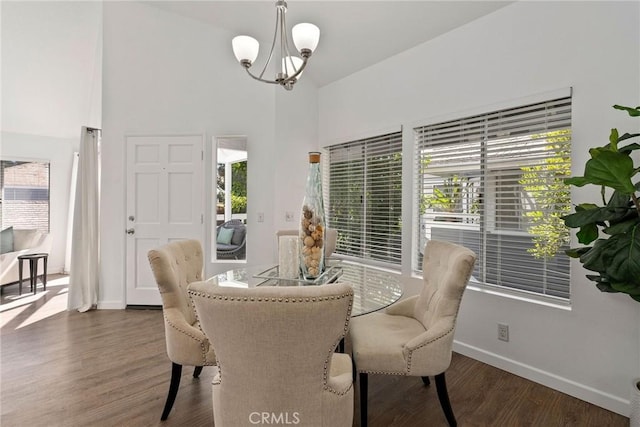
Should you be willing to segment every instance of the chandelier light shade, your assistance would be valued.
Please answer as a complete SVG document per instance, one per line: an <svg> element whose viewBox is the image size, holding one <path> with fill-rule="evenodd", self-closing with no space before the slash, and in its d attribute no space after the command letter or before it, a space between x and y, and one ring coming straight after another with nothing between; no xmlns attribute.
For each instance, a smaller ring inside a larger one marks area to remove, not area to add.
<svg viewBox="0 0 640 427"><path fill-rule="evenodd" d="M251 37L242 35L243 36L237 36L233 38L232 43L233 50L236 57L239 62L246 61L250 64L254 62L257 57L259 50L259 42L255 39Z"/></svg>
<svg viewBox="0 0 640 427"><path fill-rule="evenodd" d="M250 70L259 53L259 42L253 37L242 35L234 37L232 41L232 47L236 58L252 78L262 82L280 85L290 91L301 75L310 57L315 50L319 41L320 31L318 27L309 23L301 23L294 26L292 30L292 36L293 42L301 57L291 55L285 17L287 9L287 2L280 0L276 2L276 24L271 48L266 62L259 75L254 75ZM274 60L277 69L273 80L263 77L272 61L274 54L279 56L280 61Z"/></svg>
<svg viewBox="0 0 640 427"><path fill-rule="evenodd" d="M320 31L318 27L313 24L307 23L301 23L296 25L292 29L292 38L297 49L301 52L307 50L312 53L316 48L319 41Z"/></svg>
<svg viewBox="0 0 640 427"><path fill-rule="evenodd" d="M289 70L301 70L298 74L297 78L301 77L303 72L301 68L303 63L304 63L303 59L300 58L296 56L289 56L287 57L282 59L282 69L284 70L288 69Z"/></svg>

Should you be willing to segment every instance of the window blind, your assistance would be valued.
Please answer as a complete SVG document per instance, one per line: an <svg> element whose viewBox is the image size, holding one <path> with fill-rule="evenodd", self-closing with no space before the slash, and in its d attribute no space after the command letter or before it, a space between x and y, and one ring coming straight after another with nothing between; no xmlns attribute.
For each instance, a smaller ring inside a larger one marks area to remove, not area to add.
<svg viewBox="0 0 640 427"><path fill-rule="evenodd" d="M482 284L509 288L566 299L570 297L569 280L569 259L564 253L569 243L569 232L560 217L570 212L570 189L562 180L570 176L571 110L571 96L456 120L414 128L416 147L416 182L418 230L417 246L414 250L414 270L420 271L424 246L428 239L452 241L472 249L479 256L472 277Z"/></svg>
<svg viewBox="0 0 640 427"><path fill-rule="evenodd" d="M327 147L329 161L324 186L328 196L328 226L338 230L338 239L335 253L354 258L377 261L384 264L401 264L401 233L402 197L401 193L402 177L402 132L396 132Z"/></svg>

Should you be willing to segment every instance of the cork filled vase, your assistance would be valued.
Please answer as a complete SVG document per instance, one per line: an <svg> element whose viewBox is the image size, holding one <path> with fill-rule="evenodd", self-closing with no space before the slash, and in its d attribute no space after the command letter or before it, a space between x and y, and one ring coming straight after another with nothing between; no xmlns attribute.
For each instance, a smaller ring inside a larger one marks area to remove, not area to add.
<svg viewBox="0 0 640 427"><path fill-rule="evenodd" d="M305 279L314 279L321 275L324 270L324 258L325 222L320 164L320 152L309 152L309 170L302 210L300 229L300 267L302 275Z"/></svg>

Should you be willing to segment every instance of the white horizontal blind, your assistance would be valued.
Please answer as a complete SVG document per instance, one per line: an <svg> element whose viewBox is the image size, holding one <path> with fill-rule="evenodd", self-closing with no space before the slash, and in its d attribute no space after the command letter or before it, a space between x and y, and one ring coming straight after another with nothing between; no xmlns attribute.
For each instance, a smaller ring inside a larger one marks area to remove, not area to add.
<svg viewBox="0 0 640 427"><path fill-rule="evenodd" d="M569 258L563 253L569 242L569 232L560 217L570 211L570 191L562 180L570 175L571 97L553 100L437 124L414 128L416 143L416 188L418 212L418 246L415 250L415 271L421 270L422 253L427 239L445 240L464 245L477 253L478 257L473 277L481 283L569 299Z"/></svg>
<svg viewBox="0 0 640 427"><path fill-rule="evenodd" d="M374 260L382 263L399 265L401 260L401 225L402 143L402 132L396 132L379 136L326 147L329 155L328 176L325 181L328 197L328 226L338 230L336 253L360 259Z"/></svg>

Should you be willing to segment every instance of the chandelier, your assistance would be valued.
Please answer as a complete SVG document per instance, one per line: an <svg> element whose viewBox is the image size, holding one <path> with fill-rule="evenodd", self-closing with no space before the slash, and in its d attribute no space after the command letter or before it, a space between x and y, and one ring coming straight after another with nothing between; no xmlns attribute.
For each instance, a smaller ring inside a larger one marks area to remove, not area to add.
<svg viewBox="0 0 640 427"><path fill-rule="evenodd" d="M292 56L287 35L285 15L287 10L287 3L283 0L277 0L276 5L276 24L272 43L268 58L262 70L259 75L252 74L250 68L257 57L259 49L259 42L254 38L244 35L233 37L232 44L234 54L237 59L251 77L259 81L272 84L278 84L290 91L301 75L309 58L317 46L320 32L318 27L309 23L302 23L295 25L292 29L293 43L302 57ZM279 60L276 64L277 70L274 81L263 77L274 56L277 44L279 44Z"/></svg>

